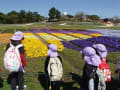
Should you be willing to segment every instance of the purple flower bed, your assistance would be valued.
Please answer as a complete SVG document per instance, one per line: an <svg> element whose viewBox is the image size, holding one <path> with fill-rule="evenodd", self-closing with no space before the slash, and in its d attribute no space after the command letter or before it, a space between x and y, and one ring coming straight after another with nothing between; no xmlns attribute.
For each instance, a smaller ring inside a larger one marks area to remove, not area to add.
<svg viewBox="0 0 120 90"><path fill-rule="evenodd" d="M92 48L93 44L97 44L94 42L83 40L73 40L69 42L74 43L72 44L76 45L82 48L89 46L91 46ZM112 47L109 46L103 43L106 47L108 52L119 52L120 50L120 49L119 49ZM102 42L97 42L100 43ZM98 39L98 41L99 41L99 40Z"/></svg>
<svg viewBox="0 0 120 90"><path fill-rule="evenodd" d="M101 36L98 38L101 38L112 41L119 42L120 42L120 38L116 37L105 36Z"/></svg>
<svg viewBox="0 0 120 90"><path fill-rule="evenodd" d="M71 49L78 50L76 51L81 51L83 49L79 48L78 48L64 41L61 41L64 46L65 47Z"/></svg>
<svg viewBox="0 0 120 90"><path fill-rule="evenodd" d="M100 32L88 30L69 30L70 32L75 33L86 34L86 35L93 34L97 34L95 33L99 34L97 33L102 34Z"/></svg>
<svg viewBox="0 0 120 90"><path fill-rule="evenodd" d="M35 33L45 32L48 31L46 32L53 33L62 33L66 34L70 33L74 33L87 34L87 35L96 33L100 33L100 32L88 30L62 30L48 29L35 29L31 31Z"/></svg>
<svg viewBox="0 0 120 90"><path fill-rule="evenodd" d="M85 40L73 40L69 42L72 43L82 48L89 46L90 46L94 45L92 43Z"/></svg>
<svg viewBox="0 0 120 90"><path fill-rule="evenodd" d="M120 42L112 41L113 40L108 40L101 38L97 37L99 38L89 38L86 40L96 43L102 43L106 45L107 46L109 46L115 48L120 48Z"/></svg>
<svg viewBox="0 0 120 90"><path fill-rule="evenodd" d="M33 29L35 30L31 30L31 32L36 33L42 33L42 30L44 29Z"/></svg>
<svg viewBox="0 0 120 90"><path fill-rule="evenodd" d="M92 45L97 43L101 43L105 45L109 53L110 52L120 52L120 38L118 37L113 37L114 35L113 36L102 36L95 38L89 38L85 40L73 40L68 42L64 41L60 41L63 43L64 47L65 47L79 51L81 51L81 49L88 46L92 46ZM62 33L66 34L73 33L77 33L89 35L89 34L98 33L105 33L103 34L106 35L111 35L107 32L111 32L111 34L113 33L109 29L109 31L106 30L103 32L103 30L97 30L99 31L93 30L94 31L90 30L57 30L43 29L33 29L35 30L27 31L29 32L33 31L31 32L36 33L42 33L44 32L49 34L56 33ZM27 33L27 32L26 30L25 32ZM115 34L115 31L114 32ZM70 44L71 43L73 44Z"/></svg>

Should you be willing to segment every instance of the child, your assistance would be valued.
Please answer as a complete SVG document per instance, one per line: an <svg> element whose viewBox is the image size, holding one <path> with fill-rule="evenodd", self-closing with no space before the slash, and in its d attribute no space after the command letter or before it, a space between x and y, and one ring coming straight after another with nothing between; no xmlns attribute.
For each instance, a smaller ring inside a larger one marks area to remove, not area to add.
<svg viewBox="0 0 120 90"><path fill-rule="evenodd" d="M20 46L18 49L20 56L21 60L21 64L18 71L16 72L11 72L11 90L16 90L16 85L18 84L19 89L17 90L24 90L24 78L23 73L24 75L23 71L24 73L24 68L26 67L26 63L24 53L25 55L24 46L22 45L22 41L24 38L23 33L20 31L16 31L18 32L15 32L14 36L9 40L11 41L8 45L7 43L6 51L6 53L8 49L12 46L16 47L21 44L21 48Z"/></svg>
<svg viewBox="0 0 120 90"><path fill-rule="evenodd" d="M97 53L100 57L101 59L101 63L97 69L97 71L96 71L99 79L98 86L98 90L106 90L106 85L105 81L106 81L110 80L104 77L105 74L104 73L105 69L104 71L105 68L109 68L109 67L106 62L107 52L107 51L106 47L102 44L97 44L93 45L93 46ZM106 71L108 71L107 69ZM111 72L110 73L111 75ZM107 75L106 74L106 76L107 76Z"/></svg>
<svg viewBox="0 0 120 90"><path fill-rule="evenodd" d="M91 47L85 47L82 51L84 62L85 60L85 65L83 71L83 77L84 83L86 86L85 85L86 90L95 90L94 87L94 81L97 68L101 62L100 57L97 55L95 50Z"/></svg>
<svg viewBox="0 0 120 90"><path fill-rule="evenodd" d="M57 46L54 44L49 44L48 47L48 55L46 59L45 66L45 72L49 77L50 81L49 79L49 89L56 90L60 90L60 84L62 77L63 73L63 69L62 60L60 56L58 55L57 50Z"/></svg>

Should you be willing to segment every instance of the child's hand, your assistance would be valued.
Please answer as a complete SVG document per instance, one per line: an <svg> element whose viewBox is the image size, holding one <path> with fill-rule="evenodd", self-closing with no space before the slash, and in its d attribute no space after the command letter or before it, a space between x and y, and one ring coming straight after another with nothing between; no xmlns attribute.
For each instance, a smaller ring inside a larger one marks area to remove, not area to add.
<svg viewBox="0 0 120 90"><path fill-rule="evenodd" d="M23 72L25 73L26 72L23 68Z"/></svg>

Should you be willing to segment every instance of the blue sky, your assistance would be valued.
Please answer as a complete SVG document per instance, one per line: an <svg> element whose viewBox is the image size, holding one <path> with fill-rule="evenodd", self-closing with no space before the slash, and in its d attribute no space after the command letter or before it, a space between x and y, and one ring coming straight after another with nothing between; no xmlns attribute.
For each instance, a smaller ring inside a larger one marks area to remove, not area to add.
<svg viewBox="0 0 120 90"><path fill-rule="evenodd" d="M67 12L68 14L75 15L77 13L82 11L83 12L90 15L95 14L101 17L101 18L117 16L120 16L120 0L0 0L0 12L7 13L13 10L17 11L18 13L21 10L29 11L29 10L34 12L35 11L39 12L40 14L44 16L48 16L48 13L49 9L53 7L53 6L58 9L61 13Z"/></svg>

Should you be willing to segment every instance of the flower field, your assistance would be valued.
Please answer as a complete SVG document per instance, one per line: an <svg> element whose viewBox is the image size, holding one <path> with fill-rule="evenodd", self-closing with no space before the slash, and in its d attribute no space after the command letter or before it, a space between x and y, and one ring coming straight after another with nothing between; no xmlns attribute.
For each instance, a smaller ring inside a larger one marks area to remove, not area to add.
<svg viewBox="0 0 120 90"><path fill-rule="evenodd" d="M10 33L3 33L5 34L0 34L0 43L5 44L9 42L9 39L14 35Z"/></svg>
<svg viewBox="0 0 120 90"><path fill-rule="evenodd" d="M103 30L98 29L94 30L60 30L38 29L34 29L36 30L26 31L24 33L25 38L23 42L23 43L25 47L26 53L27 56L31 58L34 57L46 56L48 51L47 46L40 38L42 38L45 42L49 44L52 43L56 44L58 48L58 51L62 52L65 47L71 49L78 50L76 51L81 51L82 49L83 48L87 46L92 46L93 44L100 43L104 43L102 44L106 45L108 52L119 52L120 50L120 39L119 35L114 34L120 31L109 30L105 30L103 33ZM2 44L6 44L8 43L10 38L11 38L13 34L9 33L2 33L4 34L0 34L0 43ZM114 33L112 33L113 31Z"/></svg>

